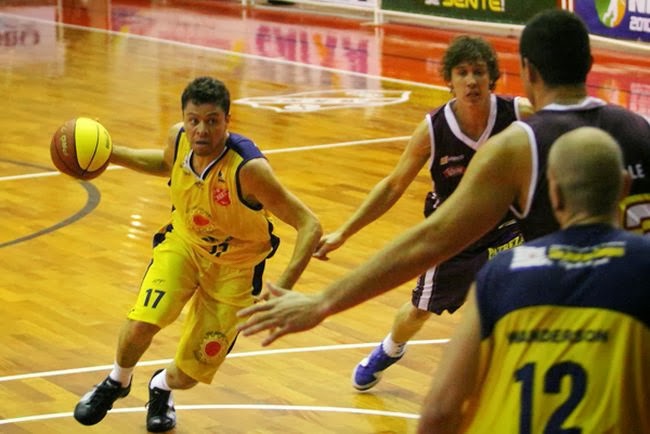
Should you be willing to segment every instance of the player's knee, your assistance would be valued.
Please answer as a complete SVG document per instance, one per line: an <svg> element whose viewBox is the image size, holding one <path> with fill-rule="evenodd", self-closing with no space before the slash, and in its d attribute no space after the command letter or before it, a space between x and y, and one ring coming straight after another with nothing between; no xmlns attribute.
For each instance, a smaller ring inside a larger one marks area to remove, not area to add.
<svg viewBox="0 0 650 434"><path fill-rule="evenodd" d="M160 327L156 325L139 321L129 320L126 324L124 330L123 337L128 341L150 341L157 332L160 331Z"/></svg>

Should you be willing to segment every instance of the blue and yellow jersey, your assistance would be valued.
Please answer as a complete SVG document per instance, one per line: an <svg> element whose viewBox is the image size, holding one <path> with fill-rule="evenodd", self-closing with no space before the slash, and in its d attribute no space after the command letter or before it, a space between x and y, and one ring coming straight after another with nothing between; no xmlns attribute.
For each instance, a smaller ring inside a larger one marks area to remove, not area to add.
<svg viewBox="0 0 650 434"><path fill-rule="evenodd" d="M478 273L476 297L481 321L481 375L483 387L476 401L469 403L465 433L608 433L615 434L650 433L650 299L650 240L603 225L574 226L498 255Z"/></svg>
<svg viewBox="0 0 650 434"><path fill-rule="evenodd" d="M230 133L225 145L223 153L200 174L195 173L191 166L192 149L184 131L182 128L177 138L176 155L170 178L171 196L173 207L171 230L179 236L203 256L209 258L216 263L245 267L258 264L268 256L272 250L272 226L268 213L262 208L252 207L243 200L238 179L238 172L246 162L264 156L252 141L238 134Z"/></svg>

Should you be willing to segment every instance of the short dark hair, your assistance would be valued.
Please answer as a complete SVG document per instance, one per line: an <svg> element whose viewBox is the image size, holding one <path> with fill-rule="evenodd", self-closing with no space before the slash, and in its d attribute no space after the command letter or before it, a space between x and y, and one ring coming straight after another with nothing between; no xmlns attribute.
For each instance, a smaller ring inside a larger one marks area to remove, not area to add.
<svg viewBox="0 0 650 434"><path fill-rule="evenodd" d="M552 86L557 85L573 85L585 83L592 61L588 31L583 21L573 13L559 9L549 9L534 16L526 25L521 35L519 48L521 59L527 59L539 72L545 83Z"/></svg>
<svg viewBox="0 0 650 434"><path fill-rule="evenodd" d="M225 114L229 114L230 104L230 95L228 90L224 83L211 77L198 77L188 84L181 96L181 107L183 111L189 102L196 104L202 104L209 103L217 105L223 110Z"/></svg>
<svg viewBox="0 0 650 434"><path fill-rule="evenodd" d="M501 75L495 50L486 40L480 37L476 36L461 35L453 39L446 51L443 57L441 69L441 74L448 83L451 79L452 69L464 62L476 62L483 61L487 64L490 81L490 90L494 90L497 81Z"/></svg>

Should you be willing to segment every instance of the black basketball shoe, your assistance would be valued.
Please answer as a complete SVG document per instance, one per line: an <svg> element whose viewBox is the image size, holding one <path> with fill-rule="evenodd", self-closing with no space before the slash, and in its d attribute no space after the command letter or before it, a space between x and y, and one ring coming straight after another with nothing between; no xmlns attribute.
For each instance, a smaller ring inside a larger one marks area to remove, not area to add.
<svg viewBox="0 0 650 434"><path fill-rule="evenodd" d="M74 418L83 425L94 425L101 421L112 407L113 403L118 399L126 397L129 393L131 388L131 383L126 387L122 387L122 384L108 377L99 384L94 386L94 388L83 396L77 404L74 410Z"/></svg>
<svg viewBox="0 0 650 434"><path fill-rule="evenodd" d="M157 433L169 431L175 427L176 423L176 415L174 407L168 404L171 393L171 391L167 391L157 388L152 388L150 380L149 387L149 401L147 404L147 427L148 431ZM160 372L162 371L162 369L157 371L153 374L152 379Z"/></svg>

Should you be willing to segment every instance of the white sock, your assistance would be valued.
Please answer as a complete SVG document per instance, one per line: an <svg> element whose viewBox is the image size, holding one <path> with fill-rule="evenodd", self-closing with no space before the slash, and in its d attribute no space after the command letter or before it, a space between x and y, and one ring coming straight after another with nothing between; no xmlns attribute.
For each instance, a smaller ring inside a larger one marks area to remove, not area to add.
<svg viewBox="0 0 650 434"><path fill-rule="evenodd" d="M114 364L113 370L109 373L109 377L113 380L121 383L122 387L126 387L130 384L134 368L126 368L119 366L116 361Z"/></svg>
<svg viewBox="0 0 650 434"><path fill-rule="evenodd" d="M150 387L153 388L157 388L162 390L169 391L171 390L167 382L166 375L166 369L164 369L152 378L150 383Z"/></svg>
<svg viewBox="0 0 650 434"><path fill-rule="evenodd" d="M382 342L382 346L384 351L391 357L397 357L403 354L405 350L406 342L402 343L398 343L392 340L392 333L389 333Z"/></svg>
<svg viewBox="0 0 650 434"><path fill-rule="evenodd" d="M152 378L150 382L150 388L156 388L167 391L171 391L172 390L167 383L167 379L166 375L167 373L166 368ZM168 403L169 406L173 406L174 402L173 400L173 396L170 392Z"/></svg>

